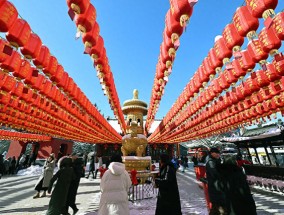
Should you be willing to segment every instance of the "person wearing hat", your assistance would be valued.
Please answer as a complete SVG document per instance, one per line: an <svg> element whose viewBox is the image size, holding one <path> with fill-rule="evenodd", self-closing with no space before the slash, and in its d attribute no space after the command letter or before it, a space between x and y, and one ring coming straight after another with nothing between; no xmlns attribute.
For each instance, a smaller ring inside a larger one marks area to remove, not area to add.
<svg viewBox="0 0 284 215"><path fill-rule="evenodd" d="M46 196L46 192L48 188L50 181L53 176L53 174L55 166L55 158L54 153L51 153L50 155L45 162L44 166L43 167L43 172L37 182L35 186L35 190L38 192L33 196L34 200L35 198L44 197ZM43 190L43 192L41 196L40 195L40 191Z"/></svg>
<svg viewBox="0 0 284 215"><path fill-rule="evenodd" d="M206 175L208 183L208 192L210 201L212 204L212 206L210 210L209 215L221 215L226 214L226 207L225 194L223 190L221 175L218 170L220 165L221 165L220 152L218 148L212 147L209 151L208 159L206 163Z"/></svg>

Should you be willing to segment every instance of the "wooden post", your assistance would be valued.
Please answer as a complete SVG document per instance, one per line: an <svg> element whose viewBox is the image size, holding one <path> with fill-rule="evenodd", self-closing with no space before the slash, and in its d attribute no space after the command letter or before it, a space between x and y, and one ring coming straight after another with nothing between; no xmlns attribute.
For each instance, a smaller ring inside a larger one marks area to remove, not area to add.
<svg viewBox="0 0 284 215"><path fill-rule="evenodd" d="M268 153L267 147L265 146L264 148L269 162L270 164L271 166L272 164L272 163Z"/></svg>
<svg viewBox="0 0 284 215"><path fill-rule="evenodd" d="M274 151L274 149L271 145L270 148L270 149L275 160L275 163L278 168L279 166L279 165L276 155Z"/></svg>

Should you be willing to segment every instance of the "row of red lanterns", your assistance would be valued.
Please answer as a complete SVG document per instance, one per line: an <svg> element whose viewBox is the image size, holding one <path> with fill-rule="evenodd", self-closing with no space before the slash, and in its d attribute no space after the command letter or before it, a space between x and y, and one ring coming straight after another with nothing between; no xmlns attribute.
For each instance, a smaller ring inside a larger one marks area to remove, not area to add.
<svg viewBox="0 0 284 215"><path fill-rule="evenodd" d="M97 76L99 77L101 85L105 95L107 95L111 108L117 118L123 132L125 133L126 126L121 108L120 103L115 86L113 77L106 53L106 50L104 46L104 40L100 35L100 31L98 23L96 21L96 11L94 6L88 1L68 0L67 4L69 8L69 14L72 14L72 10L75 14L71 15L71 17L74 21L78 29L78 31L82 33L82 40L85 46L85 53L90 55L94 62L94 66L97 71Z"/></svg>
<svg viewBox="0 0 284 215"><path fill-rule="evenodd" d="M48 48L41 43L40 39L37 35L32 33L30 28L27 22L17 18L18 14L14 6L8 1L1 1L0 10L3 14L0 19L1 27L0 31L4 32L8 31L6 37L9 41L9 43L17 47L21 46L21 51L24 56L29 59L33 59L33 63L47 75L50 77L51 81L56 84L59 88L64 90L71 99L77 100L75 104L79 104L88 110L88 107L92 109L88 113L92 115L95 113L96 120L106 125L108 130L116 133L112 127L107 123L99 113L92 105L86 97L74 82L72 78L66 73L61 65L59 65L55 57L51 55ZM14 76L21 78L22 72L25 71L26 75L30 75L32 70L32 74L36 73L35 69L30 67L26 60L22 60L20 55L16 52L12 52L11 56L8 58L5 52L0 55L7 58L1 67L8 71L14 71ZM7 43L1 41L2 47L8 49ZM44 79L42 74L38 80ZM28 79L26 79L28 85L30 84ZM24 64L27 66L20 67ZM52 86L50 82L48 86ZM57 89L54 86L53 89Z"/></svg>
<svg viewBox="0 0 284 215"><path fill-rule="evenodd" d="M263 78L265 79L260 80L255 77L258 76L254 73L259 73L263 72L262 70L252 73L251 78L249 78L243 83L237 87L228 92L223 96L222 96L209 107L208 107L203 111L197 114L190 120L188 124L182 125L180 133L185 131L188 132L192 129L199 130L200 133L200 127L194 128L195 125L202 124L205 128L213 124L217 118L218 119L225 120L226 118L236 114L240 111L247 110L255 105L255 108L260 108L263 106L261 104L265 101L273 100L277 105L273 107L275 111L276 109L275 107L279 108L283 108L284 103L281 100L281 96L277 95L281 92L283 92L284 86L284 77L276 73L276 69L274 67L274 73L263 73ZM174 136L177 134L173 130L169 130L170 135ZM284 64L284 59L281 60L283 61L278 63ZM214 121L210 119L210 117L212 118L215 116ZM168 139L168 136L164 136L162 137ZM273 70L273 66L270 66L271 70Z"/></svg>
<svg viewBox="0 0 284 215"><path fill-rule="evenodd" d="M12 71L12 74L18 78L24 78L24 83L32 87L32 89L37 91L42 94L49 99L53 101L58 105L62 106L63 108L67 108L71 113L80 118L81 113L80 109L76 106L74 102L67 97L56 87L47 79L42 75L38 74L38 71L31 67L28 61L23 61L21 64L21 59L20 55L16 52L12 50L12 52L10 56L4 53L0 56L6 56L3 62L1 62L1 68L7 71ZM17 90L15 92L21 93L21 89L29 90L29 88L24 86L24 85L21 81L17 85L15 80L12 76L6 75L6 81L5 79L6 85L3 87L9 87L10 91L14 90L14 87L17 86ZM26 93L27 97L31 98L32 92L30 89L30 94ZM14 63L18 61L20 63ZM16 74L22 74L21 75ZM21 95L16 95L19 96Z"/></svg>
<svg viewBox="0 0 284 215"><path fill-rule="evenodd" d="M27 141L50 141L51 139L51 137L49 136L34 134L18 132L5 130L0 130L0 139L5 140L12 140Z"/></svg>
<svg viewBox="0 0 284 215"><path fill-rule="evenodd" d="M146 131L149 131L151 125L155 117L156 113L158 109L161 98L164 93L164 89L168 81L168 77L171 73L172 68L175 58L176 52L180 44L179 39L182 34L183 33L187 23L192 14L193 10L193 6L198 0L170 0L170 10L167 12L165 20L165 27L163 35L163 41L160 47L160 52L156 68L156 72L154 80L154 84L152 89L152 93L145 125Z"/></svg>
<svg viewBox="0 0 284 215"><path fill-rule="evenodd" d="M52 81L58 81L57 86L62 88L66 90L70 97L74 99L80 95L82 99L78 99L81 103L81 105L88 104L87 112L93 109L91 104L75 84L72 78L68 78L68 74L63 70L62 66L58 64L56 58L50 55L48 48L44 46L40 46L39 37L31 37L32 34L28 25L25 21L16 18L14 21L5 19L9 13L11 15L11 11L14 11L15 16L10 16L11 17L17 17L17 12L13 5L8 1L2 1L0 7L1 12L3 12L3 16L1 16L1 23L4 26L3 22L9 23L11 24L0 30L4 31L8 30L6 36L10 43L16 46L23 46L20 51L26 56L30 56L35 59L33 61L35 65L39 68L43 69L44 73L49 76ZM36 73L34 69L30 67L26 60L22 60L20 55L16 52L9 50L8 51L12 52L8 58L6 53L2 53L0 56L4 58L1 66L4 70L9 71L14 71L16 77L21 76L23 70L27 76L29 72ZM39 53L36 51L26 52L26 50L39 50L30 48L35 46L35 44L41 48ZM103 123L107 126L107 130L111 130L112 133L118 133L106 122ZM5 41L1 41L3 49L8 47ZM49 84L55 92L57 88L52 86L51 82ZM97 118L98 122L102 122L101 118L103 118L102 116ZM68 85L64 84L63 80L68 80ZM28 66L20 67L24 64ZM40 78L44 79L41 75ZM63 76L59 76L60 73ZM53 94L47 94L49 96ZM98 112L96 115L100 115ZM39 88L40 84L37 85ZM118 134L116 135L119 139ZM28 35L30 36L28 40ZM66 77L65 79L62 77Z"/></svg>
<svg viewBox="0 0 284 215"><path fill-rule="evenodd" d="M215 43L214 48L210 50L208 57L206 57L193 78L189 83L163 121L164 127L160 127L155 131L150 139L154 136L162 133L169 122L174 122L179 115L179 113L185 105L190 103L189 100L192 100L194 93L197 95L205 81L205 82L217 72L220 72L223 63L229 63L229 59L232 54L230 48L234 52L234 56L240 60L241 67L245 70L251 70L258 61L266 59L269 52L275 54L275 50L281 46L281 40L283 37L281 29L283 29L283 13L279 13L274 19L275 20L269 27L262 30L259 35L259 40L254 40L248 44L248 51L244 51L240 52L240 47L243 42L243 38L239 34L239 33L244 37L249 31L256 30L256 25L258 28L258 20L250 15L250 19L244 20L241 15L245 12L249 12L248 8L244 7L238 8L234 16L235 20L238 20L236 26L238 26L238 30L242 30L251 23L251 28L247 27L246 32L238 33L236 27L232 24L227 25L223 32L223 37L219 37ZM231 69L233 64L235 68L240 65L234 65L238 61L234 60L225 70L218 78L219 80L226 78L228 86L219 87L219 91L216 93L221 93L223 89L229 87L231 83L236 82L238 77L233 77ZM211 95L212 89L207 91L207 98L211 96L211 99L217 95ZM214 79L213 84L218 85L218 81ZM240 73L243 77L246 73L245 71ZM249 51L252 57L248 57ZM188 113L183 115L188 117ZM262 49L262 53L258 51ZM198 81L194 81L195 77ZM274 5L274 9L277 5ZM226 84L226 81L222 82ZM207 74L207 76L203 74Z"/></svg>

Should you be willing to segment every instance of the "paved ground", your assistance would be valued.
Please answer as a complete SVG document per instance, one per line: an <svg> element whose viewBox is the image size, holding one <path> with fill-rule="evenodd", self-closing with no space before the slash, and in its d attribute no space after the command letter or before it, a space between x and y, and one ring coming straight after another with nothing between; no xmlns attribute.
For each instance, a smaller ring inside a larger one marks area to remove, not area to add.
<svg viewBox="0 0 284 215"><path fill-rule="evenodd" d="M35 192L33 188L39 176L13 176L15 177L2 178L0 181L0 214L10 215L8 214L35 215L44 215L47 209L49 201L49 197L35 199L31 199ZM182 210L184 215L189 215L198 214L203 215L207 214L204 197L203 190L199 188L197 184L196 185L195 174L191 168L184 173L178 172L178 178L179 188L181 199ZM98 208L100 195L99 188L100 179L91 180L82 178L77 196L77 200L79 211L78 215L95 215ZM263 215L277 215L284 214L284 196L280 194L266 191L259 189L253 189L254 196L257 206L258 214ZM137 201L133 203L130 202L131 215L145 214L150 215L154 214L156 203L156 197L147 200Z"/></svg>

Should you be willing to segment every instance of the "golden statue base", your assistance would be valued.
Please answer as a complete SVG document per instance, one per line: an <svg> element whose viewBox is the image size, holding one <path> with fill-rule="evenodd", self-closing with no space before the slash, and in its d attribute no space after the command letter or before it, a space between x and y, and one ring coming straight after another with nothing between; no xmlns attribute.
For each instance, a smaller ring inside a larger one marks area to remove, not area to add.
<svg viewBox="0 0 284 215"><path fill-rule="evenodd" d="M137 171L144 171L148 169L150 172L151 162L151 157L149 156L144 157L130 156L123 156L122 158L125 165L125 169L128 171L130 171L134 169Z"/></svg>

